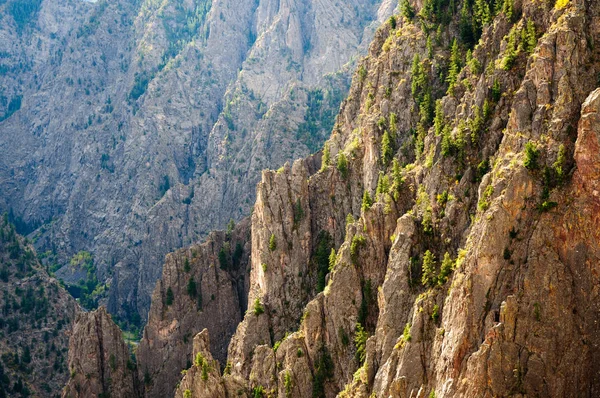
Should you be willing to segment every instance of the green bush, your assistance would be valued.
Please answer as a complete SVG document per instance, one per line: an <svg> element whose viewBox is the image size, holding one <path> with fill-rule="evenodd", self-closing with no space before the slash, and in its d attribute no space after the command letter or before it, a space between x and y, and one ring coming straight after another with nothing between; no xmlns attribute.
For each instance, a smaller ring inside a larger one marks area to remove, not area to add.
<svg viewBox="0 0 600 398"><path fill-rule="evenodd" d="M274 234L271 234L269 241L269 245L268 246L270 251L272 252L276 250L277 246L276 238Z"/></svg>
<svg viewBox="0 0 600 398"><path fill-rule="evenodd" d="M253 313L257 316L258 316L264 313L264 308L262 304L261 303L259 298L256 298L253 305Z"/></svg>

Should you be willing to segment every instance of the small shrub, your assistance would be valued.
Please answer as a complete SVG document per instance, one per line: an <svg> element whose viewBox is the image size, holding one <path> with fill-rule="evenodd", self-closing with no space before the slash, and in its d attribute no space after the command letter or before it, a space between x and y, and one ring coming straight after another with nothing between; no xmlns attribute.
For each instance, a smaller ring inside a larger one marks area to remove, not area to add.
<svg viewBox="0 0 600 398"><path fill-rule="evenodd" d="M410 342L412 338L411 335L411 324L409 323L407 323L403 331L402 340L405 342Z"/></svg>
<svg viewBox="0 0 600 398"><path fill-rule="evenodd" d="M365 191L363 195L362 204L362 210L365 211L369 210L373 204L373 201L368 191Z"/></svg>
<svg viewBox="0 0 600 398"><path fill-rule="evenodd" d="M270 251L272 252L276 250L277 246L276 238L274 234L271 234L271 236L269 240L269 246L268 246Z"/></svg>
<svg viewBox="0 0 600 398"><path fill-rule="evenodd" d="M259 298L256 298L253 305L253 313L257 316L258 316L264 313L264 308L262 304L261 303Z"/></svg>
<svg viewBox="0 0 600 398"><path fill-rule="evenodd" d="M291 373L290 371L287 371L284 376L284 385L286 396L287 397L291 397L292 389L293 387Z"/></svg>
<svg viewBox="0 0 600 398"><path fill-rule="evenodd" d="M432 311L431 318L435 323L437 323L439 318L439 305L437 304L435 304Z"/></svg>
<svg viewBox="0 0 600 398"><path fill-rule="evenodd" d="M259 386L254 387L252 391L252 397L255 398L265 398L265 391L263 386L259 385Z"/></svg>
<svg viewBox="0 0 600 398"><path fill-rule="evenodd" d="M366 244L366 240L364 236L356 234L352 239L350 249L350 253L351 259L354 264L356 264L358 260L358 253L361 247L365 245Z"/></svg>

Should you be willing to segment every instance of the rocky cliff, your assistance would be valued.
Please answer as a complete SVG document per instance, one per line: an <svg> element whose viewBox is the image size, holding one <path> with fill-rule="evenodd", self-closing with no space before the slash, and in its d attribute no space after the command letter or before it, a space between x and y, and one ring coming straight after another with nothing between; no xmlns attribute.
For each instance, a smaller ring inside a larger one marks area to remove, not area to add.
<svg viewBox="0 0 600 398"><path fill-rule="evenodd" d="M69 344L69 362L70 377L62 393L62 398L93 397L138 397L142 395L137 377L137 371L135 363L123 338L122 333L118 326L114 323L104 307L101 307L93 312L81 313L76 318Z"/></svg>
<svg viewBox="0 0 600 398"><path fill-rule="evenodd" d="M322 152L322 167L316 172L301 160L276 172L263 172L252 219L251 277L248 309L232 340L222 377L206 355L183 378L178 397L247 396L311 397L598 396L600 389L598 362L598 244L597 193L600 89L596 89L599 71L600 9L594 1L506 1L498 2L401 2L401 12L377 32L366 59L361 61L330 138Z"/></svg>
<svg viewBox="0 0 600 398"><path fill-rule="evenodd" d="M3 49L0 55L0 193L0 209L10 210L20 231L31 235L41 253L51 249L60 266L81 249L93 254L100 282L107 285L110 299L101 298L111 312L137 327L147 314L152 293L165 254L204 238L212 229L223 228L232 217L236 221L249 214L262 168L274 167L316 151L330 132L340 102L348 90L348 75L357 54L371 41L374 26L385 20L396 5L394 1L231 1L103 1L9 0L1 3L0 40ZM56 274L65 278L66 268Z"/></svg>
<svg viewBox="0 0 600 398"><path fill-rule="evenodd" d="M5 214L0 221L0 397L53 397L58 394L68 379L67 356L68 343L73 319L80 310L74 299L61 287L56 279L50 277L39 261L30 243L16 233L14 226L9 223Z"/></svg>
<svg viewBox="0 0 600 398"><path fill-rule="evenodd" d="M236 226L230 225L229 231L213 232L204 243L180 250L168 255L163 269L163 275L155 287L148 322L136 354L140 367L140 376L145 382L146 396L151 397L171 396L181 376L181 371L189 368L194 360L194 336L206 327L212 335L211 356L225 364L229 342L247 306L249 280L250 220L246 218Z"/></svg>

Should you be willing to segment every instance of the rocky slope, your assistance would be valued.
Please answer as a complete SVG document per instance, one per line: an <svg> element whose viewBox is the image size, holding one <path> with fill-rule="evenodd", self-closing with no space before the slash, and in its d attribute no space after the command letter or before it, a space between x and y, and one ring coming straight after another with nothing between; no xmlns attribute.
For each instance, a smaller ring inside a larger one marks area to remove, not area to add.
<svg viewBox="0 0 600 398"><path fill-rule="evenodd" d="M149 310L152 291L166 253L200 240L211 230L224 227L231 218L238 220L250 212L261 170L313 153L328 135L340 102L348 88L349 64L372 38L373 27L386 19L397 4L393 1L284 1L181 0L96 2L43 0L27 2L9 0L1 4L0 39L3 49L0 55L0 193L0 209L11 210L20 232L32 233L39 251L52 250L60 266L82 249L92 253L98 269L98 279L109 288L108 310L138 326Z"/></svg>
<svg viewBox="0 0 600 398"><path fill-rule="evenodd" d="M248 310L230 345L223 377L206 350L184 377L176 394L185 397L225 396L334 397L572 396L593 397L599 394L598 364L598 244L597 193L600 91L596 89L600 63L600 9L594 1L504 1L497 4L481 1L446 4L431 1L403 4L403 15L390 20L376 35L366 59L361 62L330 138L322 153L322 169L316 173L301 160L276 172L263 172L252 219L251 275Z"/></svg>
<svg viewBox="0 0 600 398"><path fill-rule="evenodd" d="M0 397L25 397L29 396L52 397L59 393L68 378L67 357L68 341L73 319L80 310L74 299L61 287L56 279L50 277L37 258L30 244L17 234L5 215L0 220L0 393Z"/></svg>
<svg viewBox="0 0 600 398"><path fill-rule="evenodd" d="M121 330L112 320L103 306L93 312L81 313L76 318L69 344L69 361L70 377L62 393L62 398L93 397L140 397L142 393L137 377L137 370L126 343L124 342Z"/></svg>

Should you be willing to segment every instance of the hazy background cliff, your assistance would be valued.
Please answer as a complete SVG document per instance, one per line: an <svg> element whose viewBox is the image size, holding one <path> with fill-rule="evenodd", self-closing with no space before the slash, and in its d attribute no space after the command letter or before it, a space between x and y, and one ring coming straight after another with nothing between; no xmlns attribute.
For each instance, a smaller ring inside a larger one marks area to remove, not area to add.
<svg viewBox="0 0 600 398"><path fill-rule="evenodd" d="M108 1L8 0L0 5L0 210L9 212L20 233L31 235L36 247L58 276L73 283L87 274L78 261L68 262L75 253L90 252L98 279L95 300L108 303L109 311L134 324L142 324L149 307L151 293L166 253L201 239L210 231L250 213L261 170L315 152L329 134L340 103L347 91L353 62L370 41L375 27L390 15L397 2L389 1L222 0Z"/></svg>

